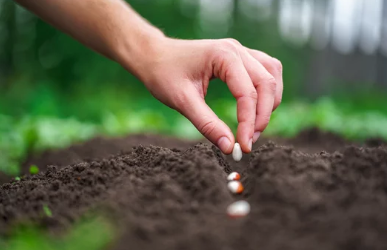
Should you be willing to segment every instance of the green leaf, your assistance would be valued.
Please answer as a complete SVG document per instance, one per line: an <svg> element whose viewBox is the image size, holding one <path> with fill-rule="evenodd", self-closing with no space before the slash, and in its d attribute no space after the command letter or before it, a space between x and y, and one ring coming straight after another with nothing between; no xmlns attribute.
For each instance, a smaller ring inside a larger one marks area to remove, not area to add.
<svg viewBox="0 0 387 250"><path fill-rule="evenodd" d="M31 165L29 170L30 174L34 175L39 173L39 168L35 165Z"/></svg>
<svg viewBox="0 0 387 250"><path fill-rule="evenodd" d="M48 217L52 217L52 212L48 206L47 205L43 205L43 210L46 216Z"/></svg>

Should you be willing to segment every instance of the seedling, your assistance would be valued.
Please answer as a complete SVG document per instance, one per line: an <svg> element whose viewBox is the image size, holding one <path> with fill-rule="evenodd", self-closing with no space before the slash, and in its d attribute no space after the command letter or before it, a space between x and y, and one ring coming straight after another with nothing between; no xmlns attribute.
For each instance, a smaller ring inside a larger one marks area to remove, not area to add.
<svg viewBox="0 0 387 250"><path fill-rule="evenodd" d="M35 165L31 165L29 170L30 174L34 175L39 173L39 168Z"/></svg>
<svg viewBox="0 0 387 250"><path fill-rule="evenodd" d="M50 209L47 205L43 205L43 210L46 216L48 217L52 217L52 213Z"/></svg>
<svg viewBox="0 0 387 250"><path fill-rule="evenodd" d="M15 181L20 181L22 179L19 177L15 177L15 179L14 177Z"/></svg>

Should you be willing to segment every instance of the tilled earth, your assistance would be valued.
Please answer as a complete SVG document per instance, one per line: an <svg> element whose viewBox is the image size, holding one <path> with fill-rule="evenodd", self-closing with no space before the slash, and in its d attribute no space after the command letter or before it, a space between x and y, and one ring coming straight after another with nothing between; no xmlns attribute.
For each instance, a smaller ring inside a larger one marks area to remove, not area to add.
<svg viewBox="0 0 387 250"><path fill-rule="evenodd" d="M233 162L230 157L222 155L218 149L205 142L193 142L164 137L140 135L113 139L96 138L88 142L57 151L49 151L37 156L32 156L24 163L25 172L30 164L37 164L42 172L36 175L23 177L21 181L9 181L0 186L0 234L5 235L15 222L32 221L54 231L65 228L88 211L98 209L109 211L109 215L116 223L119 232L110 249L220 249L224 250L241 249L282 249L349 249L387 249L387 146L382 140L373 139L362 145L348 142L337 136L313 129L304 132L292 139L263 139L255 145L253 152L238 163ZM225 214L228 204L241 199L247 200L251 206L251 213L244 218L232 219ZM245 190L242 195L233 195L228 191L226 177L232 171L238 171L241 175ZM48 206L54 215L50 218L41 216L43 205Z"/></svg>

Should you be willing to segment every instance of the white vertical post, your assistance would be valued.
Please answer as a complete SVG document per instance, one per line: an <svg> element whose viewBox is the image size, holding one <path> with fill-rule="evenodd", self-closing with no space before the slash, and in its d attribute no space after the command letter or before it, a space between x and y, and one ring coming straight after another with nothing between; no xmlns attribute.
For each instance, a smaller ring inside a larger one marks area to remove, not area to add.
<svg viewBox="0 0 387 250"><path fill-rule="evenodd" d="M279 7L279 27L280 33L283 39L288 41L297 46L302 46L306 44L309 39L311 33L312 21L313 0L281 0Z"/></svg>
<svg viewBox="0 0 387 250"><path fill-rule="evenodd" d="M339 52L343 54L350 54L354 49L357 44L359 35L360 16L361 12L362 2L361 0L334 0L333 3L332 38L333 47Z"/></svg>
<svg viewBox="0 0 387 250"><path fill-rule="evenodd" d="M363 52L370 55L376 52L380 44L381 39L383 7L383 0L363 0L363 4L361 20L360 45L359 43L360 47Z"/></svg>

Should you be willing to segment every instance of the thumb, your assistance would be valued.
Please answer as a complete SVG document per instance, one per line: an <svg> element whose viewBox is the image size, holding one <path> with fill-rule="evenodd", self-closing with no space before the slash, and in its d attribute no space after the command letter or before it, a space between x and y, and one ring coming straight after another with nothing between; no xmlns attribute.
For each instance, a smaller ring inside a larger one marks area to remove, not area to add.
<svg viewBox="0 0 387 250"><path fill-rule="evenodd" d="M184 104L179 110L185 117L189 119L192 123L207 139L220 148L221 151L226 154L230 154L232 152L233 146L235 142L233 134L229 127L221 120L217 116L205 102L205 101L200 95L195 93L184 99Z"/></svg>

